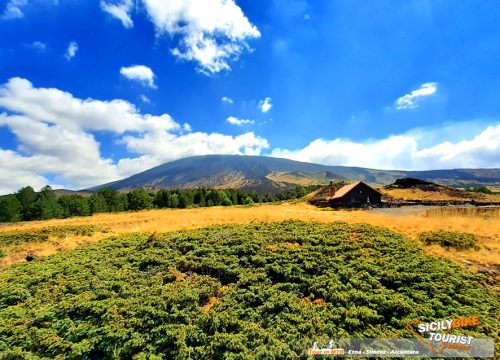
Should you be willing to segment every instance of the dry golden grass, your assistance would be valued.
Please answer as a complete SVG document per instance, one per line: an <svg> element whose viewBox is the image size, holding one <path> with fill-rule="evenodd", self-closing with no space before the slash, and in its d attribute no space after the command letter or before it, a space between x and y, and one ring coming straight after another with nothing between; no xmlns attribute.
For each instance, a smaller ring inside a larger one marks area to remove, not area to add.
<svg viewBox="0 0 500 360"><path fill-rule="evenodd" d="M493 195L468 192L455 190L450 192L444 191L424 191L420 189L383 189L383 188L379 190L383 193L389 195L395 199L408 200L435 201L469 201L473 200L476 202L500 202L500 195Z"/></svg>
<svg viewBox="0 0 500 360"><path fill-rule="evenodd" d="M32 255L39 257L51 255L55 253L75 248L79 246L92 244L110 236L110 234L101 233L97 233L92 236L67 235L65 238L54 237L50 237L49 241L40 243L29 243L21 245L15 245L4 247L3 249L8 255L0 259L0 268L16 263L24 261L27 256Z"/></svg>
<svg viewBox="0 0 500 360"><path fill-rule="evenodd" d="M301 245L297 243L283 242L282 243L276 244L271 244L266 246L266 249L269 251L275 251L279 249L281 247L286 248L293 251L297 251L301 249Z"/></svg>
<svg viewBox="0 0 500 360"><path fill-rule="evenodd" d="M265 177L277 183L284 183L300 185L304 186L322 184L327 184L330 182L325 179L319 179L309 175L305 174L292 174L285 172L273 172Z"/></svg>
<svg viewBox="0 0 500 360"><path fill-rule="evenodd" d="M9 254L0 265L5 265L22 260L29 250L38 255L47 255L88 243L93 243L106 237L134 232L163 232L192 229L218 224L284 221L293 219L306 221L364 223L389 228L416 240L419 232L433 230L446 230L472 233L477 236L480 250L447 250L437 246L422 246L428 253L445 256L457 262L469 261L479 264L500 266L500 218L496 215L488 218L468 215L439 213L426 216L422 212L404 215L376 213L372 211L325 210L316 208L304 202L290 203L258 205L249 207L240 206L185 209L168 209L133 212L99 214L89 217L7 224L0 225L0 232L4 231L37 229L50 226L91 224L111 229L107 234L98 233L91 237L68 237L56 243L51 242L31 244L20 250L19 254Z"/></svg>

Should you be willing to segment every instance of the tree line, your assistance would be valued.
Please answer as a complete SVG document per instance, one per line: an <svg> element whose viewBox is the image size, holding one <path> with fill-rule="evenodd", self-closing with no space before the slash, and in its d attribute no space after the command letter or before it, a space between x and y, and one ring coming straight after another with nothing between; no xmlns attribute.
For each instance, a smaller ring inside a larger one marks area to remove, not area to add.
<svg viewBox="0 0 500 360"><path fill-rule="evenodd" d="M75 216L89 216L96 213L108 212L133 211L157 208L177 208L246 205L279 201L300 198L317 189L319 185L299 186L293 189L273 194L264 194L253 191L245 191L237 189L181 189L169 190L165 189L153 192L142 189L135 189L127 193L121 193L109 187L103 188L90 196L74 195L67 195L57 196L50 186L46 186L36 193L31 186L21 188L14 194L0 196L0 222L8 222L38 220L43 220L55 218L65 218Z"/></svg>
<svg viewBox="0 0 500 360"><path fill-rule="evenodd" d="M472 192L487 194L494 194L492 193L494 192L485 186L478 186L480 187L475 187L465 188L465 191Z"/></svg>

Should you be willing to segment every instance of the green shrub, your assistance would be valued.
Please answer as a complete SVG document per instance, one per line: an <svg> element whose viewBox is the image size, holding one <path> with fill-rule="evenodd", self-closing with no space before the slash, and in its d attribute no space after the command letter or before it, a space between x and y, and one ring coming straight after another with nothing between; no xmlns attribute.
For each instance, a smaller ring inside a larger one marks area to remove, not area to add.
<svg viewBox="0 0 500 360"><path fill-rule="evenodd" d="M419 240L428 245L434 244L438 244L444 247L450 247L458 249L468 249L476 247L477 240L473 234L459 232L447 231L439 231L433 231L423 232L418 235Z"/></svg>
<svg viewBox="0 0 500 360"><path fill-rule="evenodd" d="M60 226L48 227L36 230L20 231L14 231L0 232L0 246L11 245L18 245L33 242L43 242L48 241L50 237L64 238L68 235L91 236L96 232L105 232L106 229L92 225L79 225L77 226Z"/></svg>
<svg viewBox="0 0 500 360"><path fill-rule="evenodd" d="M488 188L485 186L479 186L481 187L466 188L465 190L469 192L473 192L487 194L493 194L493 191L492 191Z"/></svg>
<svg viewBox="0 0 500 360"><path fill-rule="evenodd" d="M500 305L498 296L483 284L484 276L469 274L446 260L426 255L417 244L392 231L365 225L307 223L295 221L281 223L217 226L209 228L160 234L131 234L57 254L28 263L15 265L0 272L0 358L133 359L295 359L315 341L339 338L380 337L411 337L404 327L408 318L428 321L474 315L480 316L480 327L463 330L463 334L480 337L491 336L498 345L499 313Z"/></svg>

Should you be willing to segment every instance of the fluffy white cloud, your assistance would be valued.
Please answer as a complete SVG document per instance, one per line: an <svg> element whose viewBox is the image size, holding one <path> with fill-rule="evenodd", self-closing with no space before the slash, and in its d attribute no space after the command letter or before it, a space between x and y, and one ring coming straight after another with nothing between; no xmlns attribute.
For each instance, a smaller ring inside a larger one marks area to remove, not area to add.
<svg viewBox="0 0 500 360"><path fill-rule="evenodd" d="M122 133L126 131L141 131L172 130L176 125L168 115L157 116L140 114L138 109L132 104L126 101L118 99L107 101L96 100L89 98L84 100L76 98L71 94L54 88L34 88L28 80L19 78L12 78L7 83L0 87L0 106L14 112L22 114L37 120L60 125L66 128L96 130L107 130L118 133Z"/></svg>
<svg viewBox="0 0 500 360"><path fill-rule="evenodd" d="M143 65L134 65L129 67L122 67L120 70L120 74L128 79L138 81L147 86L151 88L156 88L155 81L155 75L151 68Z"/></svg>
<svg viewBox="0 0 500 360"><path fill-rule="evenodd" d="M228 123L239 126L250 124L254 124L255 122L254 120L242 119L237 118L232 116L231 116L226 119L226 120Z"/></svg>
<svg viewBox="0 0 500 360"><path fill-rule="evenodd" d="M437 92L437 83L432 82L422 84L420 88L416 90L411 91L411 93L403 96L397 99L395 103L397 109L399 110L417 107L418 105L418 101L420 98L432 95Z"/></svg>
<svg viewBox="0 0 500 360"><path fill-rule="evenodd" d="M0 194L5 194L14 192L22 186L29 185L36 189L39 189L50 183L44 176L38 175L28 168L26 164L21 162L21 159L17 153L0 149L0 164L2 164L2 171L0 171ZM35 161L39 161L39 159L32 159ZM15 167L11 165L15 163ZM19 167L21 166L25 166L27 167Z"/></svg>
<svg viewBox="0 0 500 360"><path fill-rule="evenodd" d="M226 96L223 96L221 99L222 102L226 104L232 104L235 102L232 99Z"/></svg>
<svg viewBox="0 0 500 360"><path fill-rule="evenodd" d="M273 149L271 156L282 157L302 161L333 165L359 166L363 167L384 169L419 170L461 168L485 168L500 167L500 124L486 128L469 140L458 141L454 143L446 141L432 146L420 147L418 141L414 136L408 135L391 136L384 139L361 142L355 142L343 139L326 140L322 139L315 140L302 149L295 150L279 149Z"/></svg>
<svg viewBox="0 0 500 360"><path fill-rule="evenodd" d="M236 59L244 50L249 48L247 40L260 37L260 33L256 26L252 25L239 6L232 0L143 0L147 14L155 26L158 35L166 34L173 36L178 35L180 39L178 46L172 50L172 54L181 59L197 62L199 70L207 75L230 69L229 60Z"/></svg>
<svg viewBox="0 0 500 360"><path fill-rule="evenodd" d="M60 125L52 125L24 116L8 116L3 113L0 117L0 125L6 125L16 136L21 145L16 152L0 149L0 156L2 167L2 173L15 174L20 172L24 174L22 179L11 180L8 184L2 183L0 191L6 192L15 190L10 186L18 188L24 184L39 187L42 182L49 183L45 176L54 175L64 183L77 188L102 181L110 181L119 176L122 170L113 165L110 159L101 159L99 148L99 144L90 133L79 130L66 128ZM31 176L34 181L26 181Z"/></svg>
<svg viewBox="0 0 500 360"><path fill-rule="evenodd" d="M132 0L124 0L120 2L116 3L112 3L105 1L101 0L100 5L101 9L117 19L121 21L122 25L126 28L133 28L134 24L130 16L132 10L134 5Z"/></svg>
<svg viewBox="0 0 500 360"><path fill-rule="evenodd" d="M79 49L78 45L76 42L72 41L73 42L70 42L67 48L65 55L66 59L69 61L74 57L75 57L77 52Z"/></svg>
<svg viewBox="0 0 500 360"><path fill-rule="evenodd" d="M88 187L122 178L165 162L192 155L217 154L242 154L257 155L270 146L267 141L250 132L235 137L216 133L192 132L190 125L177 123L167 114L157 115L141 114L134 105L119 99L108 101L75 98L72 94L54 88L36 88L26 79L14 78L0 86L0 105L6 112L0 114L0 126L7 126L16 137L20 145L16 150L0 148L0 193L12 192L23 186L29 185L38 188L46 184L76 189ZM137 157L125 157L116 162L103 156L100 151L100 145L93 135L93 131L104 131L115 135L120 143Z"/></svg>
<svg viewBox="0 0 500 360"><path fill-rule="evenodd" d="M259 109L264 113L268 112L273 106L271 103L272 99L269 97L267 97L263 100L259 101L258 106Z"/></svg>
<svg viewBox="0 0 500 360"><path fill-rule="evenodd" d="M25 15L24 14L21 8L28 4L28 0L10 0L6 5L5 9L0 17L3 20L7 20L21 18Z"/></svg>
<svg viewBox="0 0 500 360"><path fill-rule="evenodd" d="M164 132L162 133L146 133L142 136L127 136L123 138L123 143L125 143L129 151L144 155L140 157L140 163L147 163L150 167L168 161L170 161L189 156L208 154L232 154L259 155L262 150L269 147L267 140L257 136L252 131L235 137L227 135L215 133L208 134L201 132L195 132L179 135Z"/></svg>

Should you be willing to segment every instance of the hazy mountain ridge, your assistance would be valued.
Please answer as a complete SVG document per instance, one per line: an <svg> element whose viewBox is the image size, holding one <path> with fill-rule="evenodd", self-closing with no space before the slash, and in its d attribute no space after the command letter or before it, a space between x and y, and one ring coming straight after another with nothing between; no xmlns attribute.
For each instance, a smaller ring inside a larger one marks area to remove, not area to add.
<svg viewBox="0 0 500 360"><path fill-rule="evenodd" d="M285 159L260 156L220 155L207 155L190 157L166 163L124 179L88 189L95 190L107 186L120 190L127 190L135 188L144 188L154 190L165 188L240 188L250 190L274 192L287 187L297 185L322 184L331 181L353 181L360 180L376 185L387 185L402 177L411 177L436 182L444 185L456 187L495 185L500 185L500 169L468 169L412 171L367 169L358 167L332 166L301 162Z"/></svg>

